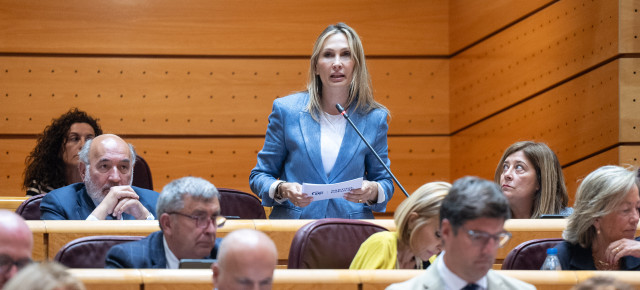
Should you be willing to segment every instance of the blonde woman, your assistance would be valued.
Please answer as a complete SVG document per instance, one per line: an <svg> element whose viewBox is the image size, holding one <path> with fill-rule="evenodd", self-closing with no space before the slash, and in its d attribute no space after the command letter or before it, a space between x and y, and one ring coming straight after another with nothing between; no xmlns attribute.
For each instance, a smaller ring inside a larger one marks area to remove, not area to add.
<svg viewBox="0 0 640 290"><path fill-rule="evenodd" d="M270 219L305 219L328 218L373 219L373 211L384 212L394 190L391 177L335 107L337 103L343 106L353 121L387 166L389 166L387 138L387 124L388 110L374 99L361 41L355 31L343 23L328 26L316 40L311 57L307 91L275 99L270 117L263 148L258 154L256 167L250 172L250 186L253 192L261 198L263 206L272 207ZM302 183L331 184L350 180L363 177L362 187L345 193L342 198L314 201L310 192L302 192Z"/></svg>
<svg viewBox="0 0 640 290"><path fill-rule="evenodd" d="M451 187L450 183L442 182L431 182L420 187L407 199L400 204L394 216L397 232L380 232L373 235L364 242L350 265L350 269L423 269L430 265L429 260L441 251L441 243L439 231L439 214L441 203Z"/></svg>

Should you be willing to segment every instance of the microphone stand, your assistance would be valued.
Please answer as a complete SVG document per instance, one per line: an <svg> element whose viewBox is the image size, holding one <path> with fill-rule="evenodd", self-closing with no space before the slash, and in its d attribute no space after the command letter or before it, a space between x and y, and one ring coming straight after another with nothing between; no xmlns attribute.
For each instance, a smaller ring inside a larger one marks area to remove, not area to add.
<svg viewBox="0 0 640 290"><path fill-rule="evenodd" d="M380 163L389 174L407 198L410 196L407 192L390 170L375 151L373 148L364 137L349 117L345 110L340 104L336 104L336 108L345 119L349 122L352 127L367 146L369 149L375 156Z"/></svg>

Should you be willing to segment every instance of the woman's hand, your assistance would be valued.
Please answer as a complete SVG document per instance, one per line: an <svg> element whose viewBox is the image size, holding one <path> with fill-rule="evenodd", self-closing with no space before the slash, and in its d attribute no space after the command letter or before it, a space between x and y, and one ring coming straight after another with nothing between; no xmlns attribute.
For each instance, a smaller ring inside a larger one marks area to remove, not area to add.
<svg viewBox="0 0 640 290"><path fill-rule="evenodd" d="M368 201L372 201L374 204L378 199L378 182L368 181L364 180L361 188L353 190L345 194L344 197L347 200L357 203L365 203Z"/></svg>
<svg viewBox="0 0 640 290"><path fill-rule="evenodd" d="M640 241L629 239L621 239L611 243L607 248L605 252L605 258L609 264L613 264L617 263L622 257L627 256L632 256L640 258Z"/></svg>
<svg viewBox="0 0 640 290"><path fill-rule="evenodd" d="M298 183L290 182L286 182L280 185L279 190L282 195L282 197L287 199L291 202L298 207L305 207L309 205L313 201L313 197L309 196L305 193L301 193L302 186Z"/></svg>

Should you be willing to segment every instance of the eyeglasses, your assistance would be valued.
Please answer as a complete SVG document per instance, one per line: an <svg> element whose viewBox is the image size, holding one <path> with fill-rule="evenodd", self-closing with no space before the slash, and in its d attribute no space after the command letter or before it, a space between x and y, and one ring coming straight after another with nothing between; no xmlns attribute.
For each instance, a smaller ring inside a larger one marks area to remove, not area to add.
<svg viewBox="0 0 640 290"><path fill-rule="evenodd" d="M17 260L14 260L9 256L5 254L0 254L0 273L4 274L5 273L9 272L14 264L19 270L21 269L32 262L33 261L29 258L25 258Z"/></svg>
<svg viewBox="0 0 640 290"><path fill-rule="evenodd" d="M482 246L486 246L490 239L492 239L499 249L504 246L511 238L511 233L507 232L502 232L494 235L484 232L480 231L468 230L463 227L463 228L469 236L472 242L476 245Z"/></svg>
<svg viewBox="0 0 640 290"><path fill-rule="evenodd" d="M208 227L210 222L213 222L214 225L219 228L223 227L227 219L223 216L219 215L205 216L207 215L195 215L193 216L178 212L170 212L167 214L175 214L190 218L196 221L196 227L199 228L204 228Z"/></svg>

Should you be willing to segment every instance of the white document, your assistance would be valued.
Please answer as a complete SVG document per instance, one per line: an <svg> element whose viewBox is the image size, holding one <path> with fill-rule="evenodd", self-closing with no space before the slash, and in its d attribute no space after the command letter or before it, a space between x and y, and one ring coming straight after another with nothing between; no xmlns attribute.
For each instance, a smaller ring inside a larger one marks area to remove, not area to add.
<svg viewBox="0 0 640 290"><path fill-rule="evenodd" d="M314 198L313 201L325 200L326 199L343 198L344 194L354 189L358 189L362 187L363 179L362 177L355 179L338 183L332 184L318 184L302 183L302 192L305 193Z"/></svg>

